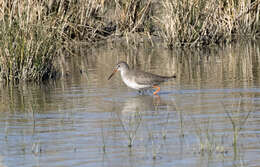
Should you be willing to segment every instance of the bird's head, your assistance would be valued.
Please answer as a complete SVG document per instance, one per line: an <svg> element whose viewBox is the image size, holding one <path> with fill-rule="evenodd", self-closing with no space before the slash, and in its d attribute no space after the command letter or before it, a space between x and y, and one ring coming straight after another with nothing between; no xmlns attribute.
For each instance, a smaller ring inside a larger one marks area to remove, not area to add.
<svg viewBox="0 0 260 167"><path fill-rule="evenodd" d="M121 62L118 62L113 71L111 75L109 76L108 80L111 79L114 74L118 71L124 71L129 70L129 67L127 63L123 61L119 61Z"/></svg>

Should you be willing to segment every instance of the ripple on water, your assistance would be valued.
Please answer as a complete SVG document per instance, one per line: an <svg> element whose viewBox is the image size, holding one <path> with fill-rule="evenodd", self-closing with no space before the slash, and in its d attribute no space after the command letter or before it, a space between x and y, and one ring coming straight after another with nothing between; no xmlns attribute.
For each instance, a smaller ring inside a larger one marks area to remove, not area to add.
<svg viewBox="0 0 260 167"><path fill-rule="evenodd" d="M191 53L187 52L167 51L163 49L146 50L138 49L138 56L134 55L127 55L125 47L121 50L103 49L93 55L81 57L79 67L86 67L88 77L77 75L72 75L66 79L46 86L36 87L31 85L12 89L2 89L0 95L2 102L0 116L0 166L100 166L136 166L140 167L155 166L212 166L216 167L227 166L257 166L260 162L260 133L259 126L260 114L259 110L260 104L260 87L258 79L258 64L254 64L254 61L243 61L247 58L239 56L241 52L252 60L258 60L259 54L252 51L243 53L247 50L254 49L254 47L243 48L237 52L228 49L217 52L202 52L195 50ZM177 71L177 79L161 85L159 96L152 95L153 90L149 90L143 95L139 95L137 91L127 88L120 79L120 75L116 74L113 79L106 81L112 67L118 59L127 60L130 64L135 62L134 66L145 70L167 75ZM250 67L254 68L254 73L250 73ZM245 62L252 62L247 67ZM234 78L244 78L239 80ZM248 75L251 79L247 80Z"/></svg>

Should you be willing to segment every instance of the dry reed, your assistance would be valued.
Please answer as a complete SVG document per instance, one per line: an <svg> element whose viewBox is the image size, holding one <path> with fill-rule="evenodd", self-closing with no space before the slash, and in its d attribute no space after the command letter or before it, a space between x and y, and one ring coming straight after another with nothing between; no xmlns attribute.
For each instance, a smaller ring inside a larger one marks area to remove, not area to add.
<svg viewBox="0 0 260 167"><path fill-rule="evenodd" d="M235 39L236 36L243 35L250 36L250 38L256 38L259 34L259 30L260 24L259 19L260 5L260 1L248 0L233 0L229 1L225 0L217 1L212 0L208 1L202 0L194 0L190 1L184 0L166 0L162 2L163 10L163 14L156 19L160 24L162 31L161 35L169 47L182 46L202 46L225 42L229 42Z"/></svg>
<svg viewBox="0 0 260 167"><path fill-rule="evenodd" d="M41 81L56 76L56 70L54 66L54 58L57 54L57 50L65 46L66 42L76 39L81 39L83 35L89 41L99 38L96 35L101 23L97 22L97 14L100 10L100 5L99 1L81 1L77 2L65 0L55 1L51 0L47 2L43 1L30 0L24 1L8 1L8 0L0 2L1 9L0 18L0 79L8 82L29 81Z"/></svg>

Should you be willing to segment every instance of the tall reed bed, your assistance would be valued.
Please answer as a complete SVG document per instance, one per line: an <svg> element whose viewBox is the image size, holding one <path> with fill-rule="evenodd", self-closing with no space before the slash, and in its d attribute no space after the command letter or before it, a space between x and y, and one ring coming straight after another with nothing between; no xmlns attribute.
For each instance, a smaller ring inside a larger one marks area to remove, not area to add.
<svg viewBox="0 0 260 167"><path fill-rule="evenodd" d="M245 35L251 38L255 38L260 35L260 25L259 20L260 4L260 0L222 0L218 1L210 0L166 0L162 1L152 0L114 0L110 1L100 0L49 0L45 1L35 0L5 0L0 2L0 80L8 81L41 81L56 76L57 68L54 61L58 51L62 48L68 49L72 41L83 41L92 44L98 41L117 36L132 36L128 34L147 34L150 40L152 35L156 35L164 40L169 47L184 46L202 46L231 41L239 35ZM139 42L141 37L137 36Z"/></svg>
<svg viewBox="0 0 260 167"><path fill-rule="evenodd" d="M124 0L118 1L120 0L115 0L116 4L117 21L117 27L118 31L124 33L135 32L139 32L150 31L151 28L149 22L150 24L152 20L151 18L152 14L152 10L151 3L152 5L152 0Z"/></svg>
<svg viewBox="0 0 260 167"><path fill-rule="evenodd" d="M252 0L223 0L219 1L211 0L166 0L162 2L163 12L158 20L162 31L161 35L169 47L180 46L201 46L231 41L238 35L245 35L251 38L255 38L259 36L260 30L259 11L260 13L260 1Z"/></svg>
<svg viewBox="0 0 260 167"><path fill-rule="evenodd" d="M1 80L9 82L28 81L41 81L55 76L57 70L54 64L54 59L59 49L66 47L66 43L74 39L80 39L83 35L89 41L97 39L96 33L102 23L99 24L97 16L100 11L100 6L102 3L97 0L79 1L60 0L56 1L52 0L46 1L31 0L19 1L6 0L1 2L0 3L1 8L0 15L0 76Z"/></svg>

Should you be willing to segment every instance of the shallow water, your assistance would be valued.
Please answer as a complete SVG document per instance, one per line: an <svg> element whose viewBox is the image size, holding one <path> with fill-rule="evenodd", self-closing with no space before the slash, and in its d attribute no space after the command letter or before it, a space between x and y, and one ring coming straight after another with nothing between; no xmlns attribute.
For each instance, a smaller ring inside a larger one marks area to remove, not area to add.
<svg viewBox="0 0 260 167"><path fill-rule="evenodd" d="M4 87L0 92L0 166L105 166L117 167L126 166L158 166L162 167L181 166L217 166L258 166L260 162L260 108L260 44L240 44L204 50L176 50L170 51L164 48L144 46L137 48L126 47L119 45L108 45L93 49L87 49L83 46L79 47L73 58L64 57L63 68L64 79L46 84L38 85L21 85L14 87ZM133 67L163 75L177 74L177 78L161 85L159 96L152 95L153 90L147 91L144 95L140 95L134 90L127 88L121 80L118 73L109 82L107 78L112 71L112 67L118 60L125 60Z"/></svg>

